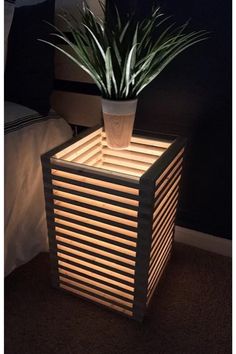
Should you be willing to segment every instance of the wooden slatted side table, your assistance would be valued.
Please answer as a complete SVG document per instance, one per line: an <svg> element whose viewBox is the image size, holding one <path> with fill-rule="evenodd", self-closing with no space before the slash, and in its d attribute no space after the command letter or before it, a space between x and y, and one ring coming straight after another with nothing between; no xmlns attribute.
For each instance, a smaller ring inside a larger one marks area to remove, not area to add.
<svg viewBox="0 0 236 354"><path fill-rule="evenodd" d="M184 138L180 137L155 135L151 136L143 131L141 135L133 135L130 146L124 150L115 150L108 147L106 141L106 135L101 126L84 133L46 154L42 158L48 231L53 285L61 289L114 310L139 321L143 319L150 301L170 256L173 241L175 221L185 142Z"/></svg>

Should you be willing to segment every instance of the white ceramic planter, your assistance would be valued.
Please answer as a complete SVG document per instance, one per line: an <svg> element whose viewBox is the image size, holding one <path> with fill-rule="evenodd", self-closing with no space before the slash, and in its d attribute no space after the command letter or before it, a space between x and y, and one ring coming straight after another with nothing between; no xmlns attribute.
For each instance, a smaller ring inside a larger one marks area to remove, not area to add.
<svg viewBox="0 0 236 354"><path fill-rule="evenodd" d="M102 99L102 107L104 123L105 131L107 139L107 143L110 148L117 149L123 149L128 147L131 139L133 128L136 110L137 104L137 99L126 101L115 101L104 99Z"/></svg>

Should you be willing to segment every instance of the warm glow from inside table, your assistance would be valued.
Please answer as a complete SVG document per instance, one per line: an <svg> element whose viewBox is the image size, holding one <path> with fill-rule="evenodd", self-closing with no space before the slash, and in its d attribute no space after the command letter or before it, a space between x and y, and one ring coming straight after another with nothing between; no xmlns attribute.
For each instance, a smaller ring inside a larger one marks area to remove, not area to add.
<svg viewBox="0 0 236 354"><path fill-rule="evenodd" d="M158 139L138 137L132 137L129 147L121 150L112 149L108 147L105 132L100 128L91 134L81 139L58 153L54 157L57 159L61 159L73 163L77 163L109 171L116 174L121 174L128 175L135 179L139 179L143 174L166 150L170 146L172 142Z"/></svg>
<svg viewBox="0 0 236 354"><path fill-rule="evenodd" d="M152 138L133 136L129 147L122 150L116 150L108 147L104 131L100 128L92 133L82 138L63 149L50 158L50 226L53 230L55 246L54 251L59 287L74 294L118 311L132 317L136 313L141 313L150 301L171 253L183 158L184 149L179 150L172 158L173 148L170 155L166 154L162 157L162 165L166 155L170 160L160 173L158 166L155 162L162 156L175 140L165 140ZM145 189L153 172L154 174L150 179L152 188L147 188L149 194L145 195ZM155 167L145 176L144 174L154 163ZM139 280L145 276L145 282ZM144 293L142 298L139 293ZM143 263L143 257L147 257Z"/></svg>

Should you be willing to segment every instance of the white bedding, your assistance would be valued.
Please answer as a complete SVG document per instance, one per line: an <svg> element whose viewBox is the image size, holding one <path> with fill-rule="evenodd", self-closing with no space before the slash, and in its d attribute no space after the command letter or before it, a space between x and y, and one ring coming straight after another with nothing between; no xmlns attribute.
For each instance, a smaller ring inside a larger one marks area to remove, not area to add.
<svg viewBox="0 0 236 354"><path fill-rule="evenodd" d="M27 262L40 252L48 250L46 219L45 221L44 200L41 163L40 156L44 153L68 140L72 137L72 132L70 126L61 118L52 113L47 117L40 116L35 112L25 107L6 102L5 107L5 275L7 275L17 267L22 264Z"/></svg>

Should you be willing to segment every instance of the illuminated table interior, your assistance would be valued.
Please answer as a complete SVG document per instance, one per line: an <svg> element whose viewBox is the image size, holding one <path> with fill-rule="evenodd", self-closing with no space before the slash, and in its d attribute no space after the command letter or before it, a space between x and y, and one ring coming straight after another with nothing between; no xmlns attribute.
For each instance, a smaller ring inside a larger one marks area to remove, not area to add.
<svg viewBox="0 0 236 354"><path fill-rule="evenodd" d="M137 320L142 321L152 297L170 256L173 242L175 221L182 167L185 142L185 138L146 133L133 135L130 146L123 150L115 150L108 147L106 141L106 135L101 126L84 133L46 154L42 158L49 243L51 260L52 283L56 287L116 311Z"/></svg>

